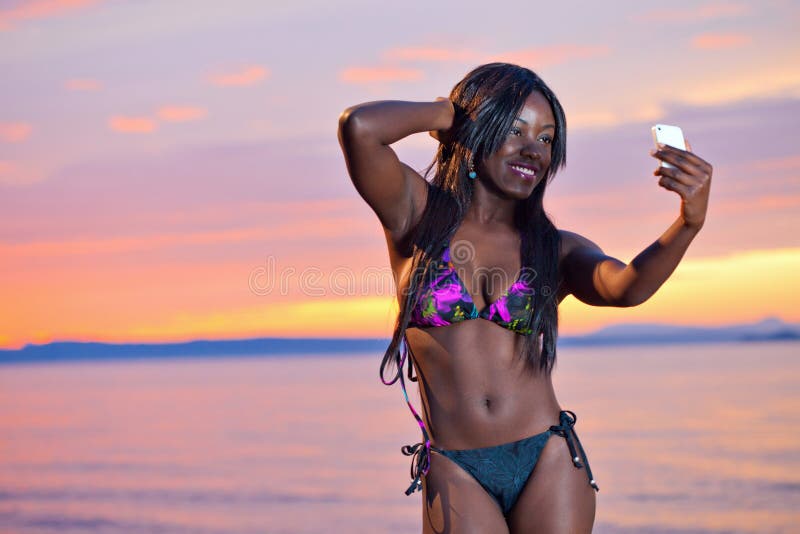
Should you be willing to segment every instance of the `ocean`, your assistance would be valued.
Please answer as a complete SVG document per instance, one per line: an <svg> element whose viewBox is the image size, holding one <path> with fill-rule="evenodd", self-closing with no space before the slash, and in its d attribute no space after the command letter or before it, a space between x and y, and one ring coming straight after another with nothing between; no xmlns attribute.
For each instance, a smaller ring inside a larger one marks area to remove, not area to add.
<svg viewBox="0 0 800 534"><path fill-rule="evenodd" d="M409 461L399 447L419 441L419 429L403 401L399 386L383 387L377 374L381 353L178 359L159 359L0 365L0 532L7 533L418 533L422 529L420 492L407 497ZM596 534L800 533L800 342L762 342L671 345L561 348L554 378L560 405L578 414L576 427L601 490L597 495Z"/></svg>

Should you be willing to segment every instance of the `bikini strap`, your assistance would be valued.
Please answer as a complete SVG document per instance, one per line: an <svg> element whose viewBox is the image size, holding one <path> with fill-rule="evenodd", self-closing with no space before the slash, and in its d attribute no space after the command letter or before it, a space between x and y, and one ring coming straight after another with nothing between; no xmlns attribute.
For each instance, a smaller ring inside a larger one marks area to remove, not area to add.
<svg viewBox="0 0 800 534"><path fill-rule="evenodd" d="M411 378L411 369L413 366L413 360L408 357L408 347L404 336L401 342L401 353L403 354L399 362L399 378L403 394L406 402L409 408L416 420L422 432L423 437L423 441L412 446L408 445L401 447L402 453L407 456L412 456L412 460L410 472L412 480L411 484L405 492L406 495L411 495L414 491L421 490L421 477L428 474L430 467L430 461L431 441L425 425L422 419L416 411L410 401L405 384L402 368L407 358L409 367L409 378Z"/></svg>
<svg viewBox="0 0 800 534"><path fill-rule="evenodd" d="M586 454L576 433L574 427L577 417L573 411L564 410L559 413L560 425L556 425L549 427L551 431L566 439L573 462L576 468L586 467L589 483L595 490L599 492L599 487L593 477ZM580 455L576 452L576 445ZM580 463L582 458L583 464Z"/></svg>

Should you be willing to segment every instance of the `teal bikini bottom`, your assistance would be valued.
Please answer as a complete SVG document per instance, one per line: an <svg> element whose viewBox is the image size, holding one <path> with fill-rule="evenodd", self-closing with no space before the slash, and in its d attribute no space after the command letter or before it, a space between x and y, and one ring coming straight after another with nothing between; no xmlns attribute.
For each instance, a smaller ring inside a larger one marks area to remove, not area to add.
<svg viewBox="0 0 800 534"><path fill-rule="evenodd" d="M546 431L514 442L489 447L463 450L446 450L431 445L430 450L449 458L472 476L496 501L506 516L513 507L535 467L541 453L551 435L556 434L566 439L574 466L579 469L585 467L590 485L598 492L599 488L593 477L583 448L573 427L576 421L576 415L570 411L561 411L559 415L560 424L552 426ZM416 456L427 453L423 442L415 445L402 447L403 453L409 456ZM414 465L420 461L412 459L412 476Z"/></svg>

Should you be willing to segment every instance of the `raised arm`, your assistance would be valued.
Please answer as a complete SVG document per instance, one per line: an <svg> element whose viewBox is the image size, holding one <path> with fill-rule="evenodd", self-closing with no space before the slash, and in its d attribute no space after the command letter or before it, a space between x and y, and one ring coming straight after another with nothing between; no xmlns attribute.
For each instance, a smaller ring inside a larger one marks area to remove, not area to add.
<svg viewBox="0 0 800 534"><path fill-rule="evenodd" d="M668 278L677 266L692 240L699 230L686 227L681 219L677 219L661 237L638 255L628 264L605 254L600 247L588 239L576 233L560 230L565 249L561 265L567 289L566 294L572 294L579 300L587 304L598 306L627 307L639 305L649 299Z"/></svg>
<svg viewBox="0 0 800 534"><path fill-rule="evenodd" d="M681 198L680 215L660 237L637 256L627 265L617 259L606 255L595 243L573 232L561 231L564 254L561 263L566 289L564 294L572 294L581 301L592 305L626 307L641 304L651 297L669 277L677 266L694 238L703 226L706 215L713 169L710 164L693 153L687 141L688 151L662 145L656 150L651 151L652 156L671 164L673 168L658 167L653 174L660 176L659 185L668 190L676 192Z"/></svg>
<svg viewBox="0 0 800 534"><path fill-rule="evenodd" d="M340 114L338 135L351 179L358 192L376 214L384 228L396 245L402 243L422 215L427 196L427 186L423 177L409 166L399 161L398 157L389 145L407 136L415 133L449 129L452 124L454 113L453 104L445 98L432 102L379 101L357 105L349 108Z"/></svg>

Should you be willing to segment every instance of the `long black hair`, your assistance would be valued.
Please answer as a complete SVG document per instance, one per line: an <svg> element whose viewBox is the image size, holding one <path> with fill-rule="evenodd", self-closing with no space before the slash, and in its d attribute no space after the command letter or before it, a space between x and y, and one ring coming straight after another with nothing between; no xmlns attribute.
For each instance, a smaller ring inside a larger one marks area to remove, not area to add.
<svg viewBox="0 0 800 534"><path fill-rule="evenodd" d="M471 201L474 185L467 172L468 162L472 157L476 165L499 150L528 96L534 91L541 93L550 104L555 120L555 133L551 148L551 163L542 179L528 198L516 204L513 222L521 234L522 269L535 274L533 304L534 311L528 325L532 334L525 336L522 354L530 365L550 373L555 363L558 318L556 297L560 280L558 265L560 242L558 231L543 209L543 197L547 185L566 162L566 119L562 106L550 88L533 71L520 66L504 63L491 63L476 67L454 86L450 94L456 113L447 143L440 144L434 160L425 172L426 179L435 165L436 170L428 185L428 199L422 218L411 235L415 246L408 287L400 299L399 311L391 342L384 355L380 369L381 378L386 383L393 383L399 376L404 356L405 332L430 268L462 221ZM386 368L395 367L393 378L386 380Z"/></svg>

